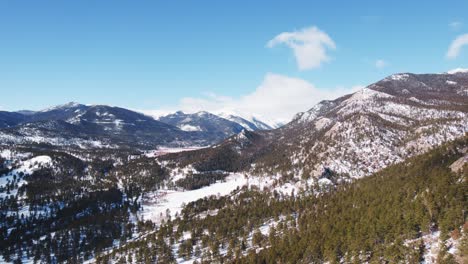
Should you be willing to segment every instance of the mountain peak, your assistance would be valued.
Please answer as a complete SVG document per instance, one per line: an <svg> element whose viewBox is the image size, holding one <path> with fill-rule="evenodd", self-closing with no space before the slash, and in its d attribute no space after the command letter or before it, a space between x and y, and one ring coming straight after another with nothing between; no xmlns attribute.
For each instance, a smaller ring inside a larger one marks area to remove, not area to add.
<svg viewBox="0 0 468 264"><path fill-rule="evenodd" d="M200 111L195 114L198 116L206 116L213 115L211 113L204 111Z"/></svg>
<svg viewBox="0 0 468 264"><path fill-rule="evenodd" d="M71 108L77 108L75 107L85 106L81 104L76 102L71 101L71 102L66 103L61 105L58 105L41 110L40 112L46 112L56 110Z"/></svg>
<svg viewBox="0 0 468 264"><path fill-rule="evenodd" d="M405 81L409 79L410 78L410 74L408 73L399 73L397 74L393 74L384 79L385 80L401 81Z"/></svg>

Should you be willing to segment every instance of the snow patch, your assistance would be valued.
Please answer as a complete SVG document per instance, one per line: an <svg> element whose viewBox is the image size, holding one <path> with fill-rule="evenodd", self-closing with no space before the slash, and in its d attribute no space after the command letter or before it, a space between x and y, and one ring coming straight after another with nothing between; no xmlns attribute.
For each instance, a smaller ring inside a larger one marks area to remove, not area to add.
<svg viewBox="0 0 468 264"><path fill-rule="evenodd" d="M53 163L51 157L43 155L44 156L37 156L28 160L21 162L17 168L13 170L5 176L0 176L0 188L6 188L7 184L11 183L16 180L16 184L18 188L28 183L19 175L31 175L34 171L38 170L42 167L49 166ZM0 198L4 198L9 195L16 195L18 189L13 189L15 190L10 190L10 194L4 193L0 193Z"/></svg>
<svg viewBox="0 0 468 264"><path fill-rule="evenodd" d="M191 131L202 131L202 129L198 126L194 126L187 124L182 124L184 125L180 125L179 127L181 130L190 132Z"/></svg>
<svg viewBox="0 0 468 264"><path fill-rule="evenodd" d="M404 81L408 79L409 77L409 75L407 74L396 74L392 75L386 78L388 79L396 81Z"/></svg>
<svg viewBox="0 0 468 264"><path fill-rule="evenodd" d="M80 105L80 104L75 102L71 102L66 104L60 105L59 105L47 108L39 111L40 112L47 112L55 110L70 108L76 107Z"/></svg>
<svg viewBox="0 0 468 264"><path fill-rule="evenodd" d="M187 151L192 151L204 148L206 147L194 147L176 148L170 148L162 147L156 150L149 151L144 154L145 156L151 158L161 156L172 153L177 153Z"/></svg>

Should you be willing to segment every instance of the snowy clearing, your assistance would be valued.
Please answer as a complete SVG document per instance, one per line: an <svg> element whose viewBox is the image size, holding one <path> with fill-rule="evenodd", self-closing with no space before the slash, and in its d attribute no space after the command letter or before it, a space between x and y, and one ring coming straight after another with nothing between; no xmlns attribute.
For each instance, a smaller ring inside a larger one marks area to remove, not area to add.
<svg viewBox="0 0 468 264"><path fill-rule="evenodd" d="M212 195L221 195L219 196L227 195L237 188L246 185L248 182L245 176L240 174L233 174L228 176L224 182L218 182L209 186L200 189L188 191L160 190L149 194L142 199L142 210L141 215L144 220L151 220L156 223L159 223L166 218L166 211L170 210L171 217L174 217L176 213L180 213L183 205Z"/></svg>
<svg viewBox="0 0 468 264"><path fill-rule="evenodd" d="M192 151L204 148L206 147L192 147L174 148L170 148L162 147L158 149L146 152L145 155L150 158L155 157L161 156L172 153L175 153L187 151Z"/></svg>

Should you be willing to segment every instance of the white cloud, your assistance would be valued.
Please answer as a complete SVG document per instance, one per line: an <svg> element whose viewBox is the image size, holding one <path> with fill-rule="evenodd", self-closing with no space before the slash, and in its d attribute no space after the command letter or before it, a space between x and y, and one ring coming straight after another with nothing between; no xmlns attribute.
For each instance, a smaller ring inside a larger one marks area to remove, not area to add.
<svg viewBox="0 0 468 264"><path fill-rule="evenodd" d="M450 23L449 22L449 27L454 30L457 30L461 28L462 24L460 21L454 21Z"/></svg>
<svg viewBox="0 0 468 264"><path fill-rule="evenodd" d="M267 43L267 47L271 48L277 45L284 44L293 50L299 70L305 70L319 67L322 63L330 60L327 54L327 49L335 49L336 47L335 43L327 34L313 25L312 27L302 29L298 31L288 32L283 32L276 36Z"/></svg>
<svg viewBox="0 0 468 264"><path fill-rule="evenodd" d="M234 113L243 116L254 116L269 123L286 122L290 121L294 115L300 112L308 110L321 100L330 99L334 99L338 97L361 89L364 86L356 86L349 88L320 89L305 80L271 73L267 73L260 85L252 92L238 98L228 97L210 93L198 98L190 97L182 98L177 107L172 111L180 110L191 113L204 110L215 113ZM143 112L151 114L150 110Z"/></svg>
<svg viewBox="0 0 468 264"><path fill-rule="evenodd" d="M458 57L463 46L468 45L468 34L459 35L459 36L453 40L447 52L446 57L450 59L454 59Z"/></svg>
<svg viewBox="0 0 468 264"><path fill-rule="evenodd" d="M381 59L377 60L375 63L375 67L379 69L381 69L387 66L388 64L387 62Z"/></svg>

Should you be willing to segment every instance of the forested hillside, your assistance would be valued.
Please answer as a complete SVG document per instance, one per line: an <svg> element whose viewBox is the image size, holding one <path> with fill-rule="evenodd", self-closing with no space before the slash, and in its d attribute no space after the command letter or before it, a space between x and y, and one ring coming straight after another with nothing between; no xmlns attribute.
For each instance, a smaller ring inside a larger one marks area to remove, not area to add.
<svg viewBox="0 0 468 264"><path fill-rule="evenodd" d="M94 254L111 247L118 241L125 241L131 238L139 229L135 215L140 207L138 200L142 193L157 189L161 183L167 176L167 172L152 159L141 157L129 159L132 153L125 150L115 151L103 150L68 152L54 150L31 148L9 148L0 152L5 158L0 158L0 261L21 263L26 260L42 263L70 262L77 263L94 258Z"/></svg>
<svg viewBox="0 0 468 264"><path fill-rule="evenodd" d="M421 261L444 263L466 263L468 255L467 190L468 164L455 173L449 166L467 154L468 138L466 137L384 169L369 177L337 186L329 185L312 187L297 194L286 196L260 190L255 187L234 191L230 197L210 197L187 205L179 216L162 224L157 230L149 226L146 235L96 259L100 263L115 261L149 263L167 263L185 260L194 260L201 263L322 263L326 261L350 263L417 263Z"/></svg>

